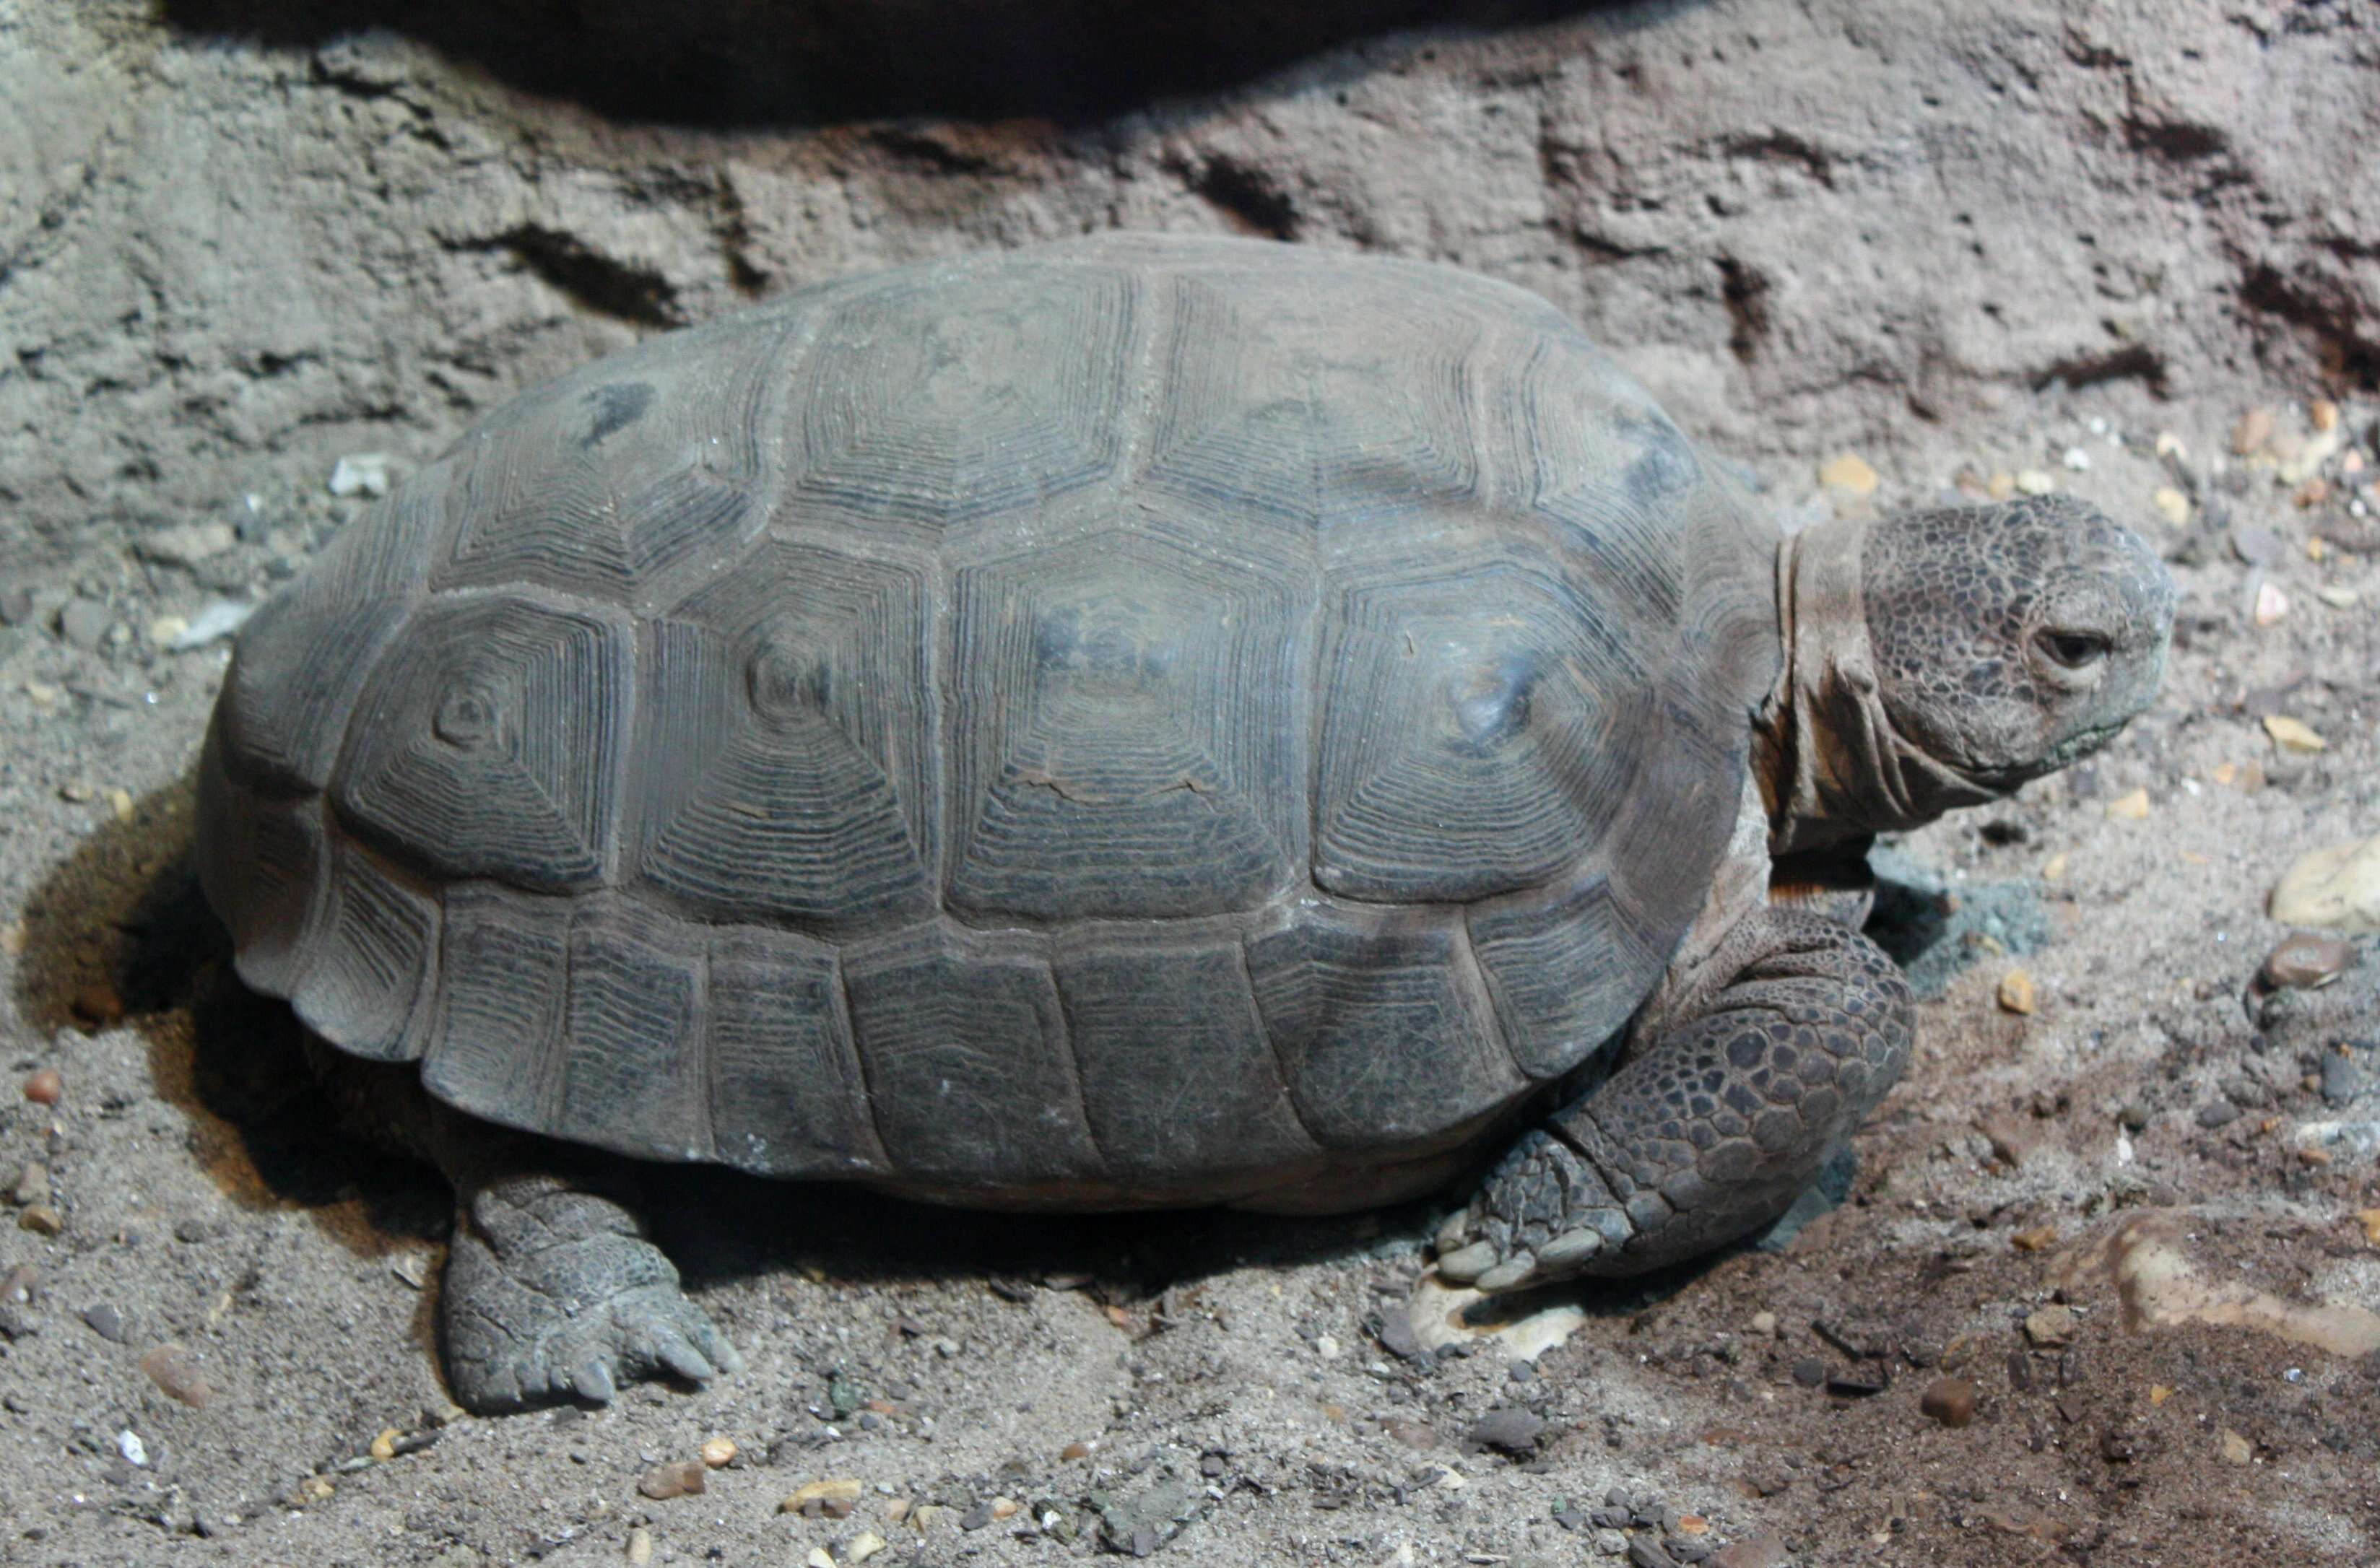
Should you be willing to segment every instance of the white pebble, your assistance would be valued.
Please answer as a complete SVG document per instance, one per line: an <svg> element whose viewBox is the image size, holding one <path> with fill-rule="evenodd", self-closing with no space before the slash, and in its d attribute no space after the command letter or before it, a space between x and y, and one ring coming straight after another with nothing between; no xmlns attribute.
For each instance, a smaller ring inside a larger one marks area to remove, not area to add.
<svg viewBox="0 0 2380 1568"><path fill-rule="evenodd" d="M2081 446L2068 448L2063 455L2063 464L2068 469L2075 471L2085 471L2090 468L2092 461L2089 453Z"/></svg>
<svg viewBox="0 0 2380 1568"><path fill-rule="evenodd" d="M175 652L190 651L206 645L238 630L256 609L253 604L227 599L216 599L201 608L182 631L166 645Z"/></svg>
<svg viewBox="0 0 2380 1568"><path fill-rule="evenodd" d="M385 495L390 488L390 460L386 453L357 453L338 458L329 480L328 488L334 497L349 498L358 495L377 497Z"/></svg>
<svg viewBox="0 0 2380 1568"><path fill-rule="evenodd" d="M147 1467L150 1462L144 1444L138 1434L128 1429L120 1431L116 1440L116 1446L120 1454L129 1464L137 1467Z"/></svg>

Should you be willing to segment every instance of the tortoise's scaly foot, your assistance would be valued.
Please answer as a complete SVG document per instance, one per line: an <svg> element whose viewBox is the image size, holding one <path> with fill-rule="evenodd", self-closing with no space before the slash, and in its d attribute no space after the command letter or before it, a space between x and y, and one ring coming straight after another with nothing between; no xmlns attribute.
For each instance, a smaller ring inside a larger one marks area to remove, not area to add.
<svg viewBox="0 0 2380 1568"><path fill-rule="evenodd" d="M1857 932L1803 911L1770 909L1747 923L1738 940L1746 960L1704 1010L1649 1041L1609 1080L1518 1140L1467 1209L1450 1219L1438 1235L1439 1274L1490 1293L1522 1289L1580 1274L1624 1276L1682 1261L1740 1238L1780 1216L1895 1081L1908 1055L1912 1018L1908 985L1888 958Z"/></svg>
<svg viewBox="0 0 2380 1568"><path fill-rule="evenodd" d="M697 1383L741 1369L741 1357L703 1311L682 1294L676 1270L624 1206L546 1175L508 1176L476 1188L460 1212L444 1277L443 1315L449 1376L459 1402L478 1413L495 1413L574 1397L602 1404L621 1383L671 1374Z"/></svg>

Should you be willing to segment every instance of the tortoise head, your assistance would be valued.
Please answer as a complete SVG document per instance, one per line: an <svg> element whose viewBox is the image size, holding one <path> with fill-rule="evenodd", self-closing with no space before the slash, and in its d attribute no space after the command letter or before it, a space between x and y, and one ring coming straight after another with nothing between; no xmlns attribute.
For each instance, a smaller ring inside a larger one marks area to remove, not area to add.
<svg viewBox="0 0 2380 1568"><path fill-rule="evenodd" d="M1940 763L1988 786L2008 790L2098 750L2155 698L2175 614L2175 588L2160 561L2142 537L2080 499L2046 495L1997 505L1902 513L1869 525L1861 569L1866 625L1882 700L1896 730Z"/></svg>
<svg viewBox="0 0 2380 1568"><path fill-rule="evenodd" d="M1785 840L1800 843L1917 825L1950 807L1989 801L2098 750L2155 698L2177 603L2171 580L2145 540L2085 501L2052 495L1996 505L1916 511L1869 523L1827 523L1790 540L1780 560L1790 666L1785 693L1799 766L1778 797Z"/></svg>

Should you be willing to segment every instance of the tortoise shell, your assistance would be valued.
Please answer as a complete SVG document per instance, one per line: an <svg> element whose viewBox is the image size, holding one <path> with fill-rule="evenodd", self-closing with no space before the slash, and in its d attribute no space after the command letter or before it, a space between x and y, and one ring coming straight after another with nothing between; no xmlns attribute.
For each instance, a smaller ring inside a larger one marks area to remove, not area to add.
<svg viewBox="0 0 2380 1568"><path fill-rule="evenodd" d="M352 1056L414 1062L434 1095L491 1121L630 1154L1002 1200L1114 1204L1243 1197L1459 1147L1610 1042L1660 979L1729 838L1745 774L1746 714L1777 676L1772 532L1635 385L1540 298L1447 268L1237 240L1111 236L898 270L816 288L613 355L501 407L344 532L240 636L201 763L200 869L247 979Z"/></svg>

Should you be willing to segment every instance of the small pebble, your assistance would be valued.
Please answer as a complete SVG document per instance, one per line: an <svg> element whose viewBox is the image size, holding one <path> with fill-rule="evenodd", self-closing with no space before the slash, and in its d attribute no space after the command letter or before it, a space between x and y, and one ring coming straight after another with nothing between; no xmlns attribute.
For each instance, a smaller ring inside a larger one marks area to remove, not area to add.
<svg viewBox="0 0 2380 1568"><path fill-rule="evenodd" d="M1763 1310L1755 1313L1750 1321L1751 1333L1763 1337L1774 1337L1777 1333L1779 1321L1775 1312Z"/></svg>
<svg viewBox="0 0 2380 1568"><path fill-rule="evenodd" d="M689 1460L657 1465L647 1470L638 1482L638 1491L650 1500L664 1501L686 1495L702 1493L707 1488L706 1471L699 1460Z"/></svg>
<svg viewBox="0 0 2380 1568"><path fill-rule="evenodd" d="M2079 447L2070 447L2063 452L2061 460L2065 467L2071 471L2087 471L2091 465L2091 456L2085 449Z"/></svg>
<svg viewBox="0 0 2380 1568"><path fill-rule="evenodd" d="M2315 431L2326 433L2337 428L2340 420L2340 410L2337 402L2327 399L2316 399L2311 404L2309 411L2311 422Z"/></svg>
<svg viewBox="0 0 2380 1568"><path fill-rule="evenodd" d="M993 1499L989 1506L991 1518L996 1521L1004 1521L1014 1516L1020 1511L1021 1505L1014 1500L1003 1496Z"/></svg>
<svg viewBox="0 0 2380 1568"><path fill-rule="evenodd" d="M112 621L111 613L105 605L85 598L78 597L67 602L59 612L59 627L61 638L70 645L87 652L96 652L104 639Z"/></svg>
<svg viewBox="0 0 2380 1568"><path fill-rule="evenodd" d="M1383 1424L1382 1429L1385 1435L1402 1445L1420 1450L1428 1450L1438 1446L1439 1439L1435 1429L1426 1423L1401 1419L1391 1419Z"/></svg>
<svg viewBox="0 0 2380 1568"><path fill-rule="evenodd" d="M2326 1105L2341 1109L2361 1098L2370 1086L2372 1075L2356 1055L2341 1045L2324 1054L2318 1082L2319 1092ZM2301 1151L2301 1155L2325 1152L2318 1149L2309 1147Z"/></svg>
<svg viewBox="0 0 2380 1568"><path fill-rule="evenodd" d="M2048 1347L2062 1346L2071 1339L2078 1322L2075 1313L2068 1307L2053 1304L2034 1310L2024 1321L2024 1331L2028 1339L2036 1346Z"/></svg>
<svg viewBox="0 0 2380 1568"><path fill-rule="evenodd" d="M1803 1357L1794 1362L1791 1369L1792 1379L1799 1385L1807 1388L1818 1387L1828 1380L1828 1369L1826 1363L1818 1357Z"/></svg>
<svg viewBox="0 0 2380 1568"><path fill-rule="evenodd" d="M864 1532L851 1539L844 1549L844 1556L849 1562L856 1564L865 1562L886 1549L888 1542L881 1537L872 1532Z"/></svg>
<svg viewBox="0 0 2380 1568"><path fill-rule="evenodd" d="M735 1460L739 1451L732 1439L722 1436L706 1441L700 1447L699 1455L702 1462L707 1467L714 1469L723 1467Z"/></svg>
<svg viewBox="0 0 2380 1568"><path fill-rule="evenodd" d="M2255 525L2240 525L2230 532L2230 542L2233 551L2241 561L2252 566L2272 567L2288 553L2288 543L2279 533L2270 528Z"/></svg>
<svg viewBox="0 0 2380 1568"><path fill-rule="evenodd" d="M63 1097L64 1084L62 1074L55 1067L41 1067L28 1076L22 1086L23 1096L27 1101L44 1105L57 1105Z"/></svg>
<svg viewBox="0 0 2380 1568"><path fill-rule="evenodd" d="M813 1547L808 1553L805 1559L805 1568L837 1568L834 1559L825 1549Z"/></svg>
<svg viewBox="0 0 2380 1568"><path fill-rule="evenodd" d="M2315 597L2325 605L2335 609L2351 609L2360 602L2360 597L2354 589L2341 585L2325 585L2315 589Z"/></svg>
<svg viewBox="0 0 2380 1568"><path fill-rule="evenodd" d="M394 1458L396 1453L396 1444L403 1434L396 1428L385 1428L376 1435L367 1450L369 1456L377 1461L385 1462Z"/></svg>
<svg viewBox="0 0 2380 1568"><path fill-rule="evenodd" d="M1879 483L1879 476L1870 464L1854 453L1842 453L1824 464L1817 472L1820 482L1829 488L1842 490L1855 497L1864 497L1873 494Z"/></svg>
<svg viewBox="0 0 2380 1568"><path fill-rule="evenodd" d="M629 1529L625 1549L626 1561L635 1568L641 1568L651 1562L654 1550L653 1538L649 1528L640 1526Z"/></svg>
<svg viewBox="0 0 2380 1568"><path fill-rule="evenodd" d="M2194 1117L2198 1126L2208 1130L2217 1129L2238 1119L2242 1113L2240 1107L2228 1099L2217 1097L2200 1107Z"/></svg>
<svg viewBox="0 0 2380 1568"><path fill-rule="evenodd" d="M2029 974L2022 969L2009 971L2001 979L1997 989L1997 999L1999 1007L2005 1011L2021 1016L2031 1015L2036 1010L2037 999L2034 983Z"/></svg>
<svg viewBox="0 0 2380 1568"><path fill-rule="evenodd" d="M2263 726L2277 746L2283 751L2301 754L2318 754L2327 749L2327 742L2321 735L2301 720L2285 715L2275 714L2263 718Z"/></svg>
<svg viewBox="0 0 2380 1568"><path fill-rule="evenodd" d="M1088 1444L1078 1440L1070 1442L1059 1453L1061 1460L1066 1462L1081 1460L1089 1457L1092 1451Z"/></svg>
<svg viewBox="0 0 2380 1568"><path fill-rule="evenodd" d="M1790 1560L1782 1540L1774 1535L1762 1535L1739 1541L1722 1549L1710 1559L1708 1568L1787 1568Z"/></svg>
<svg viewBox="0 0 2380 1568"><path fill-rule="evenodd" d="M2367 1243L2380 1247L2380 1206L2358 1211L2355 1217L2363 1229Z"/></svg>
<svg viewBox="0 0 2380 1568"><path fill-rule="evenodd" d="M8 1193L8 1201L18 1208L48 1202L52 1195L48 1169L41 1162L29 1162L22 1169Z"/></svg>
<svg viewBox="0 0 2380 1568"><path fill-rule="evenodd" d="M2181 491L2170 487L2157 488L2153 497L2153 503L2168 523L2176 526L2185 525L2190 521L2192 507L2189 498Z"/></svg>
<svg viewBox="0 0 2380 1568"><path fill-rule="evenodd" d="M2057 482L2053 475L2044 470L2034 468L2027 468L2019 471L2015 476L2016 488L2024 494L2037 496L2052 493L2057 489Z"/></svg>
<svg viewBox="0 0 2380 1568"><path fill-rule="evenodd" d="M2286 595L2277 586L2268 581L2258 585L2253 603L2252 618L2257 626L2270 626L2285 617L2289 609L2289 602Z"/></svg>
<svg viewBox="0 0 2380 1568"><path fill-rule="evenodd" d="M55 1236L63 1233L65 1222L62 1212L54 1206L46 1204L35 1204L25 1209L19 1216L19 1228L43 1236Z"/></svg>
<svg viewBox="0 0 2380 1568"><path fill-rule="evenodd" d="M346 455L338 459L328 482L328 489L333 496L345 499L359 496L376 498L386 494L391 487L390 460L388 454L373 452Z"/></svg>
<svg viewBox="0 0 2380 1568"><path fill-rule="evenodd" d="M2220 1433L2220 1451L2223 1461L2228 1464L2243 1466L2251 1464L2253 1456L2253 1447L2244 1436L2229 1429L2223 1429Z"/></svg>
<svg viewBox="0 0 2380 1568"><path fill-rule="evenodd" d="M2249 411L2236 423L2231 435L2231 449L2234 454L2243 457L2254 455L2264 450L2272 438L2275 426L2274 416L2270 410L2259 407Z"/></svg>
<svg viewBox="0 0 2380 1568"><path fill-rule="evenodd" d="M2043 1251L2056 1243L2057 1232L2054 1226L2046 1224L2016 1232L2010 1236L2011 1244L2016 1250L2028 1253Z"/></svg>
<svg viewBox="0 0 2380 1568"><path fill-rule="evenodd" d="M88 1326L103 1339L118 1344L126 1343L128 1332L126 1321L120 1310L112 1304L100 1303L84 1310L80 1315Z"/></svg>
<svg viewBox="0 0 2380 1568"><path fill-rule="evenodd" d="M212 1397L212 1391L194 1356L181 1344L170 1342L152 1348L141 1357L140 1366L163 1393L192 1408L203 1408Z"/></svg>
<svg viewBox="0 0 2380 1568"><path fill-rule="evenodd" d="M800 1487L780 1503L779 1513L804 1513L814 1509L822 1510L830 1504L842 1504L846 1512L856 1503L862 1493L862 1484L857 1478L834 1478L809 1482Z"/></svg>
<svg viewBox="0 0 2380 1568"><path fill-rule="evenodd" d="M122 1020L127 1013L126 1006L115 986L103 980L86 982L76 989L70 1004L71 1011L86 1024L95 1028L109 1027Z"/></svg>
<svg viewBox="0 0 2380 1568"><path fill-rule="evenodd" d="M1946 1428L1958 1429L1969 1425L1975 1415L1978 1392L1973 1384L1958 1378L1946 1377L1934 1381L1921 1395L1920 1407L1923 1413Z"/></svg>
<svg viewBox="0 0 2380 1568"><path fill-rule="evenodd" d="M2335 982L2350 964L2351 952L2344 938L2322 933L2300 932L2289 935L2269 953L2259 971L2267 984L2277 988L2316 989Z"/></svg>
<svg viewBox="0 0 2380 1568"><path fill-rule="evenodd" d="M2146 788L2138 788L2110 802L2105 811L2110 819L2137 821L2145 819L2151 814L2151 805Z"/></svg>
<svg viewBox="0 0 2380 1568"><path fill-rule="evenodd" d="M1487 1412L1464 1433L1463 1447L1472 1452L1492 1449L1513 1454L1533 1453L1548 1425L1545 1419L1524 1408L1505 1405Z"/></svg>

